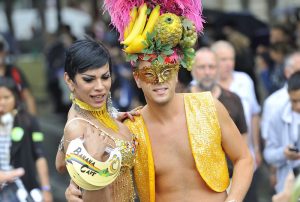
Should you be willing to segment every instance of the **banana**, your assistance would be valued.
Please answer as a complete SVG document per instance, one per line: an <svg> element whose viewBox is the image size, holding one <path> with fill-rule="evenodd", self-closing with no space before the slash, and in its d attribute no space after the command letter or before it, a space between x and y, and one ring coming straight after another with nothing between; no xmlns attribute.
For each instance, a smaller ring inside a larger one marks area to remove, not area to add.
<svg viewBox="0 0 300 202"><path fill-rule="evenodd" d="M151 33L153 30L156 22L160 14L160 7L159 5L155 5L157 6L152 10L145 28L142 34L143 38L144 36L145 38L147 33Z"/></svg>
<svg viewBox="0 0 300 202"><path fill-rule="evenodd" d="M128 25L126 27L124 33L124 41L127 38L132 29L134 24L137 17L138 11L137 12L137 7L133 7L131 11L130 12L130 21Z"/></svg>
<svg viewBox="0 0 300 202"><path fill-rule="evenodd" d="M141 34L139 35L130 43L128 47L125 48L124 52L132 54L135 53L141 53L142 50L148 46L142 42L145 41L146 43L145 36L144 38Z"/></svg>
<svg viewBox="0 0 300 202"><path fill-rule="evenodd" d="M138 16L133 26L132 30L128 36L121 44L123 44L127 46L134 40L137 35L141 34L144 29L147 18L147 4L145 3L140 6Z"/></svg>

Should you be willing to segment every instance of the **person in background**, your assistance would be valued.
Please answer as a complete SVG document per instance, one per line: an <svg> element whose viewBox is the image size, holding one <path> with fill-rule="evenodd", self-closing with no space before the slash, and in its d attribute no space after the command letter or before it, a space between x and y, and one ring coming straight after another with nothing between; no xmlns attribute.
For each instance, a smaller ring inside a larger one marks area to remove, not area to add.
<svg viewBox="0 0 300 202"><path fill-rule="evenodd" d="M260 140L259 127L260 117L259 115L260 111L260 107L256 98L253 82L247 73L235 71L235 51L233 47L229 42L225 41L217 41L210 47L216 54L218 59L218 63L220 72L219 83L223 88L233 92L237 94L241 99L245 115L248 131L247 135L248 139L248 146L255 160L255 169L260 166L262 160L260 146ZM256 185L257 181L257 173L255 171L251 186L244 201L257 201Z"/></svg>
<svg viewBox="0 0 300 202"><path fill-rule="evenodd" d="M36 118L29 114L22 106L19 91L15 82L10 78L4 77L0 77L0 145L0 171L8 171L14 168L24 168L25 174L16 183L20 189L23 186L33 199L38 201L41 197L43 201L52 202L52 197L51 188L49 179L47 161L44 155L42 144L44 136L40 130ZM14 183L8 183L8 185L4 186L0 194L0 199L5 199L5 190L9 190L9 186ZM38 181L36 176L38 176L39 181Z"/></svg>
<svg viewBox="0 0 300 202"><path fill-rule="evenodd" d="M261 134L264 141L265 142L267 141L268 137L268 133L270 122L272 118L276 108L280 108L285 105L289 102L289 97L287 89L287 84L285 84L282 88L276 91L269 96L267 98L264 102L262 114L261 125ZM300 52L294 52L286 58L284 65L284 74L286 79L289 79L292 74L298 71L300 71ZM270 165L270 183L273 188L273 190L276 183L276 167Z"/></svg>
<svg viewBox="0 0 300 202"><path fill-rule="evenodd" d="M264 152L264 156L267 162L272 165L276 167L276 183L275 189L277 194L283 191L285 182L289 173L292 171L295 177L299 174L300 162L300 96L300 72L296 72L288 79L287 86L287 91L289 96L289 100L286 104L276 107L269 120L269 124L267 128L267 135Z"/></svg>
<svg viewBox="0 0 300 202"><path fill-rule="evenodd" d="M29 88L28 82L27 82L26 78L21 70L15 66L6 64L6 60L8 48L8 46L5 40L0 38L0 77L9 77L13 79L17 85L19 92L20 90L21 97L20 97L25 103L29 112L34 115L37 113L36 108L35 100Z"/></svg>

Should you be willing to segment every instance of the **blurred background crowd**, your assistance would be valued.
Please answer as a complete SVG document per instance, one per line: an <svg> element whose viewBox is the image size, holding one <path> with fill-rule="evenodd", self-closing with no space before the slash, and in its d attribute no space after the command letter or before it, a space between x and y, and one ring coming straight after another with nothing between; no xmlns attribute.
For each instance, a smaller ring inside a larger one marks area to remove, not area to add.
<svg viewBox="0 0 300 202"><path fill-rule="evenodd" d="M109 15L102 10L103 0L2 0L0 6L0 77L9 76L16 82L28 111L36 117L44 136L43 144L46 158L48 162L51 190L54 201L64 201L64 191L69 179L67 175L62 176L55 172L54 160L58 144L63 132L63 128L70 103L69 94L63 79L64 69L65 51L76 39L81 38L86 34L104 43L109 50L113 58L113 77L112 96L114 106L120 111L127 111L145 104L142 92L136 87L133 78L130 64L126 62L122 48L119 44L117 31L111 26ZM258 135L251 145L256 157L256 169L254 177L253 193L257 198L251 201L264 202L271 201L273 195L284 192L283 186L277 187L280 180L286 182L287 176L277 174L283 171L277 160L279 156L273 154L274 145L281 147L273 142L268 124L276 122L267 118L275 115L276 108L283 108L289 102L292 106L291 111L295 112L292 124L298 126L293 133L297 142L300 135L300 108L295 107L289 100L290 93L271 101L273 107L265 107L267 98L272 94L285 87L287 82L294 72L300 71L300 0L287 0L283 1L275 0L202 0L205 23L203 32L198 38L196 49L210 46L216 57L216 65L224 69L219 71L218 80L221 87L234 92L239 96L244 108L247 129L240 133L254 133L256 125ZM192 85L197 83L197 73L192 74L182 69L179 74L178 92L189 92ZM225 69L246 73L247 77L235 77L228 80ZM287 154L281 154L289 161L298 161L299 157L294 159ZM251 105L252 110L247 108L247 103L250 99L254 101ZM283 105L278 104L278 99L287 99ZM276 131L281 134L284 129L284 125ZM224 53L229 47L231 56ZM297 168L300 164L295 162L292 167ZM290 65L293 72L289 75ZM266 150L267 144L272 149ZM300 95L297 101L300 106ZM245 84L249 79L249 87ZM231 81L238 78L239 81ZM253 120L254 115L257 119Z"/></svg>

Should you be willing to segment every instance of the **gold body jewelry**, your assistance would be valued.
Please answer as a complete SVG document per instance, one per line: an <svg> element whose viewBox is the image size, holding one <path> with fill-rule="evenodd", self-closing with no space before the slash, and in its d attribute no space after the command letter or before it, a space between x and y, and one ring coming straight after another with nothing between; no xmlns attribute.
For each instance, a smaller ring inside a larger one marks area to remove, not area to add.
<svg viewBox="0 0 300 202"><path fill-rule="evenodd" d="M108 113L106 105L104 105L100 108L97 109L82 101L78 99L74 98L73 100L72 98L73 103L82 109L88 111L102 124L107 127L112 129L113 131L118 132L118 126L114 119Z"/></svg>

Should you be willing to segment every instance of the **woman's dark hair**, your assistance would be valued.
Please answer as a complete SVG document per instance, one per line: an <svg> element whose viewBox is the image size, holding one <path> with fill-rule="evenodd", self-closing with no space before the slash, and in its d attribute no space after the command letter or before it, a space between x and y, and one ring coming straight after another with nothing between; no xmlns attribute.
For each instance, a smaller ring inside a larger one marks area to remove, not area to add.
<svg viewBox="0 0 300 202"><path fill-rule="evenodd" d="M88 37L84 39L78 40L73 43L67 51L66 54L65 68L65 72L69 75L70 79L74 81L75 75L78 73L82 73L90 69L96 69L101 67L108 63L109 65L110 73L112 70L111 57L108 51L101 42L97 42L94 40Z"/></svg>
<svg viewBox="0 0 300 202"><path fill-rule="evenodd" d="M11 91L14 96L15 101L15 105L17 105L13 108L18 109L19 109L20 105L21 96L17 86L14 80L10 78L6 77L0 77L0 87L2 87L6 88L10 91Z"/></svg>
<svg viewBox="0 0 300 202"><path fill-rule="evenodd" d="M288 80L287 82L288 84L288 92L300 90L300 71L298 71L293 74L291 76Z"/></svg>
<svg viewBox="0 0 300 202"><path fill-rule="evenodd" d="M14 97L15 101L15 105L14 109L17 109L17 113L18 112L15 117L15 119L22 128L29 127L31 123L31 118L32 116L27 112L26 107L22 101L20 92L14 80L8 77L0 77L0 88L2 87L6 88L10 91L11 91Z"/></svg>

